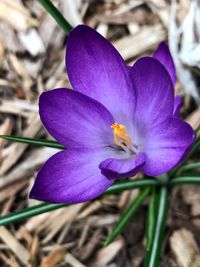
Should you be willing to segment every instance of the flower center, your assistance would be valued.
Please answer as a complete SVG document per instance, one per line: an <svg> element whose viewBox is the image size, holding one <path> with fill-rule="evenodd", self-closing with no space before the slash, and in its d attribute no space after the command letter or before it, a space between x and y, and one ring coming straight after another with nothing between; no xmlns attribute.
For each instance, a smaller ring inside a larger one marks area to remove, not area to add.
<svg viewBox="0 0 200 267"><path fill-rule="evenodd" d="M121 148L126 150L128 148L130 149L132 145L132 141L130 136L127 133L125 125L120 124L116 123L115 123L111 125L112 130L113 128L114 140L115 144L116 144L121 147Z"/></svg>

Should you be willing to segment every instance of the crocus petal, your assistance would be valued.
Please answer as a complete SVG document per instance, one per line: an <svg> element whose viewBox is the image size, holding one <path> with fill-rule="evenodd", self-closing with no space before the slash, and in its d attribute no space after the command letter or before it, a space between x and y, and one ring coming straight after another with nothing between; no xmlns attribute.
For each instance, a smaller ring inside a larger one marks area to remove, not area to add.
<svg viewBox="0 0 200 267"><path fill-rule="evenodd" d="M126 178L134 175L142 169L140 168L144 165L146 156L145 155L144 153L139 153L127 159L117 159L111 158L107 159L102 162L101 162L99 166L103 174L109 178L113 179L114 178L120 179L121 178Z"/></svg>
<svg viewBox="0 0 200 267"><path fill-rule="evenodd" d="M174 109L173 113L175 117L179 117L181 108L183 104L183 97L181 96L176 96L175 98L174 105Z"/></svg>
<svg viewBox="0 0 200 267"><path fill-rule="evenodd" d="M151 57L143 57L136 62L132 68L130 73L136 90L137 104L136 102L135 118L136 128L140 128L141 131L154 127L167 119L172 116L173 112L174 100L174 91L172 82L170 77L168 73L162 64L157 60ZM137 134L142 135L142 132Z"/></svg>
<svg viewBox="0 0 200 267"><path fill-rule="evenodd" d="M155 52L153 56L163 64L169 73L174 85L176 82L176 72L174 62L172 57L168 46L165 42L161 42Z"/></svg>
<svg viewBox="0 0 200 267"><path fill-rule="evenodd" d="M78 92L67 89L57 89L43 93L40 97L39 104L39 110L41 119L44 125L50 134L63 145L69 148L82 147L92 148L104 146L113 143L113 134L110 126L114 121L109 111L100 103Z"/></svg>
<svg viewBox="0 0 200 267"><path fill-rule="evenodd" d="M96 197L105 191L114 181L110 179L108 179L103 175L98 167L100 161L101 162L105 155L103 150L88 150L82 149L75 151L76 150L63 151L56 154L49 159L44 165L39 172L34 185L30 193L30 197L36 199L43 201L55 203L76 203L86 201Z"/></svg>
<svg viewBox="0 0 200 267"><path fill-rule="evenodd" d="M146 154L146 159L145 163L143 167L143 172L148 175L156 176L168 171L173 168L182 161L185 156L192 145L194 141L195 135L193 130L190 125L183 121L177 118L174 118L164 122L163 124L149 132L146 138L146 143L142 151Z"/></svg>
<svg viewBox="0 0 200 267"><path fill-rule="evenodd" d="M99 101L113 114L114 118L118 120L119 123L124 123L131 118L132 118L135 100L131 80L129 76L129 71L123 59L114 47L104 38L94 30L87 26L81 25L72 30L68 38L66 56L66 65L69 78L73 88L78 91L83 93Z"/></svg>

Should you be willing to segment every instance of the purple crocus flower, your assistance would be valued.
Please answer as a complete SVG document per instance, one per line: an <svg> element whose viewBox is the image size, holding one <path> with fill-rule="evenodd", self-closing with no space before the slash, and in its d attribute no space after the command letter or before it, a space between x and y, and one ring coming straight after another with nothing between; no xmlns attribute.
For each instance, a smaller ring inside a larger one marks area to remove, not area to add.
<svg viewBox="0 0 200 267"><path fill-rule="evenodd" d="M94 30L86 26L81 25L72 30L69 36L67 45L66 62L67 70L70 81L74 90L62 88L46 92L41 95L39 103L39 110L41 119L48 132L67 149L52 156L44 165L39 172L29 197L49 202L62 203L74 203L89 200L96 197L106 190L115 180L132 176L140 171L147 175L158 176L172 169L183 159L194 141L194 131L189 125L178 117L180 106L180 98L175 99L173 85L176 79L174 64L166 44L162 42L153 57L142 57L130 68L111 44Z"/></svg>

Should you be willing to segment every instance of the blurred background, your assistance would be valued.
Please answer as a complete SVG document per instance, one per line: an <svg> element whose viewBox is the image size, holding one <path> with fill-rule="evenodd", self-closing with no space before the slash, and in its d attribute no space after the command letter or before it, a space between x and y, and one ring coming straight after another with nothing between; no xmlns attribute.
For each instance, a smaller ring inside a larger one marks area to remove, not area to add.
<svg viewBox="0 0 200 267"><path fill-rule="evenodd" d="M75 205L37 216L21 222L4 227L0 227L0 266L54 267L58 266L81 267L141 267L143 262L145 241L144 237L146 205L144 204L122 235L109 246L104 249L103 242L117 220L130 201L139 193L135 190L131 192L124 192L118 196L114 195L105 197L100 200ZM184 96L184 105L182 109L182 116L195 128L200 124L200 1L196 0L165 1L161 0L104 0L100 1L90 0L58 0L53 2L69 22L74 26L84 23L94 28L105 37L109 39L119 51L128 64L132 65L136 59L144 55L151 55L161 41L167 40L176 66L178 81L176 87L176 93ZM38 97L44 91L59 87L70 87L65 68L65 50L67 37L64 32L40 4L37 0L33 1L25 0L0 0L0 134L23 136L33 138L51 138L42 126L38 114ZM183 186L174 189L172 193L170 212L168 217L166 234L160 267L200 267L200 188L193 186ZM40 202L28 199L28 195L38 169L45 160L58 151L52 148L35 147L19 143L13 143L0 139L0 208L1 216Z"/></svg>

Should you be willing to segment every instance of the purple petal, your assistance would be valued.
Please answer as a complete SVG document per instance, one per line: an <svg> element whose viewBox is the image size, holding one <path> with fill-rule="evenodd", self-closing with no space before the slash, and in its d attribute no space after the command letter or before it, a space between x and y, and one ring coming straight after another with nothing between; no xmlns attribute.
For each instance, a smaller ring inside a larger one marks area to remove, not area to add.
<svg viewBox="0 0 200 267"><path fill-rule="evenodd" d="M135 116L136 128L140 127L142 131L153 127L161 123L172 116L173 112L174 100L174 91L172 82L170 77L168 73L161 63L157 60L151 57L143 57L137 61L134 65L131 70L131 74L134 85L136 89L136 93L137 101L136 105Z"/></svg>
<svg viewBox="0 0 200 267"><path fill-rule="evenodd" d="M51 157L44 165L39 172L34 185L30 193L30 197L36 199L43 201L55 203L76 203L85 201L89 200L98 196L106 190L113 182L113 180L107 179L101 172L98 166L101 161L105 158L105 150L86 150L82 149L77 151L73 150L65 151L60 152Z"/></svg>
<svg viewBox="0 0 200 267"><path fill-rule="evenodd" d="M159 175L170 170L179 164L184 158L191 147L194 141L195 135L193 130L190 125L183 121L177 118L172 118L155 128L147 134L146 138L146 142L143 148L143 151L146 155L146 159L145 163L143 167L143 172L148 175L155 176Z"/></svg>
<svg viewBox="0 0 200 267"><path fill-rule="evenodd" d="M125 124L125 121L132 119L135 100L131 80L129 76L129 71L123 59L114 47L104 38L94 30L87 26L81 25L77 27L70 33L67 44L66 59L66 65L69 78L73 88L78 91L83 93L101 102L113 115L118 122Z"/></svg>
<svg viewBox="0 0 200 267"><path fill-rule="evenodd" d="M176 96L175 98L174 105L174 109L173 113L175 117L179 117L181 108L183 104L183 97L181 96Z"/></svg>
<svg viewBox="0 0 200 267"><path fill-rule="evenodd" d="M161 42L158 47L154 53L153 57L160 61L165 67L169 73L174 85L176 82L176 72L174 63L168 46L165 42Z"/></svg>
<svg viewBox="0 0 200 267"><path fill-rule="evenodd" d="M110 126L114 121L111 114L109 112L102 104L78 92L67 89L56 89L44 93L40 96L39 109L41 119L48 132L63 145L69 148L81 147L94 148L105 146L113 142L113 134Z"/></svg>
<svg viewBox="0 0 200 267"><path fill-rule="evenodd" d="M134 175L142 169L140 168L144 165L145 161L145 154L143 153L139 153L127 159L119 159L109 158L100 163L100 165L99 166L103 174L109 178L113 179L114 178L120 179L121 178L126 178Z"/></svg>

